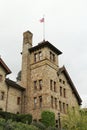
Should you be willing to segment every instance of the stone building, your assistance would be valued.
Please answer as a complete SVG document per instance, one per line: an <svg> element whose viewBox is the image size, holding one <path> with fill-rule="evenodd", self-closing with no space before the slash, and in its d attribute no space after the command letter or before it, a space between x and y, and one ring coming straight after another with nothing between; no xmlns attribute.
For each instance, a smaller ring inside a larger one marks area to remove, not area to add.
<svg viewBox="0 0 87 130"><path fill-rule="evenodd" d="M6 64L0 58L0 91L5 93L3 94L4 100L0 100L0 109L2 109L5 111L9 111L15 113L31 113L33 116L33 120L40 120L41 118L41 112L44 110L49 110L55 113L56 121L58 117L58 113L62 114L66 114L69 107L73 107L71 108L75 109L75 107L80 106L82 101L65 67L59 67L59 57L62 53L61 51L54 46L48 41L43 41L38 44L39 45L33 46L32 43L33 34L29 31L23 33L23 41L22 60L22 66L21 70L18 75L17 79L17 83L9 79L6 79L6 75L11 73L10 69L6 66Z"/></svg>
<svg viewBox="0 0 87 130"><path fill-rule="evenodd" d="M47 41L43 41L37 45L33 47L32 43L32 39L33 35L31 32L27 31L28 32L24 32L23 37L23 42L22 61L21 82L21 86L23 86L26 88L25 97L25 113L30 113L33 115L33 119L36 120L40 120L41 117L40 116L42 111L45 110L49 110L54 112L57 120L58 116L58 113L64 114L68 112L67 111L68 107L72 107L74 110L77 106L81 105L81 99L70 77L65 67L64 66L60 68L59 65L59 55L63 54L62 53L61 51L54 46L49 42Z"/></svg>
<svg viewBox="0 0 87 130"><path fill-rule="evenodd" d="M22 96L25 90L26 89L20 86L21 85L15 84L17 83L5 77L7 76L7 75L11 73L11 71L7 66L2 59L1 57L0 59L0 110L1 110L14 113L22 113L23 107L22 102L23 104L23 99L22 99L23 97Z"/></svg>

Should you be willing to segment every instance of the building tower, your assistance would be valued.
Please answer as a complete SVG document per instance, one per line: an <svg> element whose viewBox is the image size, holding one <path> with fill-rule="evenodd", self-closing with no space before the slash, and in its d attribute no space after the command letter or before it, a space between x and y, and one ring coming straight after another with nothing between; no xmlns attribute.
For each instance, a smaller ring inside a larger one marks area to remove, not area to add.
<svg viewBox="0 0 87 130"><path fill-rule="evenodd" d="M22 62L22 76L21 81L22 85L26 88L25 97L25 107L24 112L26 113L30 113L33 115L33 119L36 120L40 120L41 118L41 112L44 110L49 110L54 112L55 113L56 121L58 117L58 113L66 113L66 109L70 106L74 108L76 106L80 105L81 103L81 99L70 77L67 71L64 66L61 69L59 66L58 56L63 53L49 42L48 41L44 41L33 47L32 44L32 33L28 31L23 34L23 43Z"/></svg>

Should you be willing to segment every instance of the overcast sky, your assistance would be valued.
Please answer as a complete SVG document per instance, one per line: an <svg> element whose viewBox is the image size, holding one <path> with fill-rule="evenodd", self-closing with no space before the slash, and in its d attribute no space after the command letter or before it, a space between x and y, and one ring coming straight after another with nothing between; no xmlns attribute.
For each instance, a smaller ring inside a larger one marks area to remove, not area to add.
<svg viewBox="0 0 87 130"><path fill-rule="evenodd" d="M52 43L56 47L64 53L59 57L60 63L59 61L60 66L65 65L66 68L69 73L70 76L83 101L83 106L87 108L87 74L87 22L87 0L0 0L0 54L2 58L11 70L12 74L7 77L12 78L10 79L15 80L15 77L17 77L17 73L21 68L21 57L20 52L22 51L23 33L24 32L28 30L32 32L33 34L33 43L34 47L36 45L43 40L43 24L38 21L43 17L43 13L45 16L45 39Z"/></svg>

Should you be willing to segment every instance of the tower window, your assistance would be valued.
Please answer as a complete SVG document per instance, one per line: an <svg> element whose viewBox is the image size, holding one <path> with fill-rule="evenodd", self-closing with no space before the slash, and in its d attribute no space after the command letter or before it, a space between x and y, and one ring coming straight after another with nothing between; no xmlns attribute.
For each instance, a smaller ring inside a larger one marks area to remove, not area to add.
<svg viewBox="0 0 87 130"><path fill-rule="evenodd" d="M51 51L50 53L50 60L54 62L55 62L55 56Z"/></svg>
<svg viewBox="0 0 87 130"><path fill-rule="evenodd" d="M39 52L39 60L42 60L42 52Z"/></svg>
<svg viewBox="0 0 87 130"><path fill-rule="evenodd" d="M38 54L36 52L34 55L34 62L37 62L38 60Z"/></svg>

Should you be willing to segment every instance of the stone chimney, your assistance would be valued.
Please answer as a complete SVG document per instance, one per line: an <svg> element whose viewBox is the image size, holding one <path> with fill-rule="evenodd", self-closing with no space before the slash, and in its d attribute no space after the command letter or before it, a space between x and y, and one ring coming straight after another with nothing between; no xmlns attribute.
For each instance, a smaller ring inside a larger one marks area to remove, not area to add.
<svg viewBox="0 0 87 130"><path fill-rule="evenodd" d="M27 31L23 33L23 44L25 44L29 43L32 48L32 40L33 34L29 31Z"/></svg>

